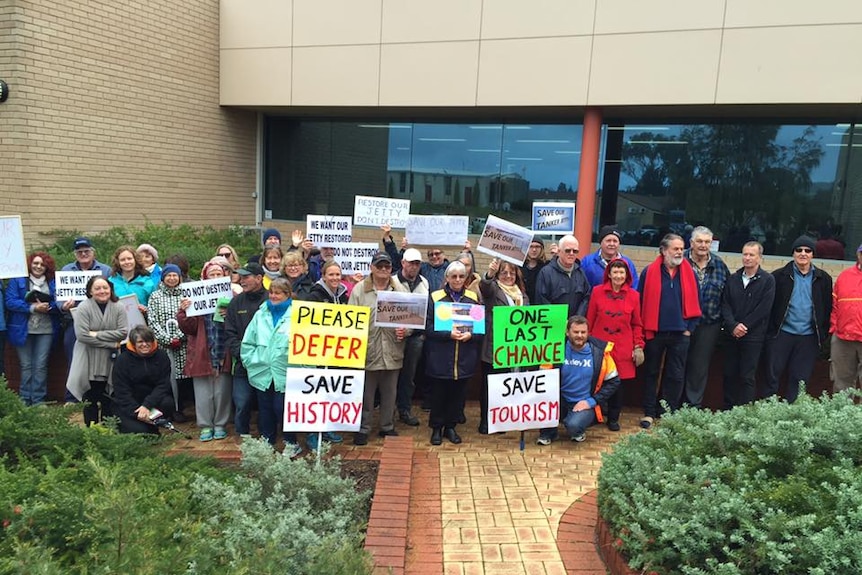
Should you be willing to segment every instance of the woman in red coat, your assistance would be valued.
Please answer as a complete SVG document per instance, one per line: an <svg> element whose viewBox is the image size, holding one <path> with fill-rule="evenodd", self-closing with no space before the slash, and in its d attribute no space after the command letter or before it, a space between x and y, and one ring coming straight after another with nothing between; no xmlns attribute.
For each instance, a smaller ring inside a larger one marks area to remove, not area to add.
<svg viewBox="0 0 862 575"><path fill-rule="evenodd" d="M605 270L604 283L593 288L587 314L590 334L601 340L613 342L614 347L611 353L623 384L634 379L636 374L636 366L642 365L644 357L643 352L644 342L639 293L631 287L633 279L629 267L623 259L610 261ZM620 428L619 419L621 411L621 385L617 392L609 399L607 416L609 429L617 432Z"/></svg>

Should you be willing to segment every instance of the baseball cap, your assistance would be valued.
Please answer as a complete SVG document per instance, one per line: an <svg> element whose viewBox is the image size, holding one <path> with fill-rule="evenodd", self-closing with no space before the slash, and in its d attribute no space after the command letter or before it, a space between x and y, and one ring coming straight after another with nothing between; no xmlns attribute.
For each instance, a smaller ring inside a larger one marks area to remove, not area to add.
<svg viewBox="0 0 862 575"><path fill-rule="evenodd" d="M392 264L392 261L388 254L384 252L377 252L373 257L371 263L372 266L376 266L383 262L387 263Z"/></svg>
<svg viewBox="0 0 862 575"><path fill-rule="evenodd" d="M75 239L73 246L73 250L77 250L83 248L92 248L92 244L89 238L85 237L79 237Z"/></svg>
<svg viewBox="0 0 862 575"><path fill-rule="evenodd" d="M402 261L413 262L422 262L421 254L418 249L413 248L409 248L405 250L402 256Z"/></svg>
<svg viewBox="0 0 862 575"><path fill-rule="evenodd" d="M259 263L251 262L242 267L238 269L236 273L241 276L264 275L263 269Z"/></svg>

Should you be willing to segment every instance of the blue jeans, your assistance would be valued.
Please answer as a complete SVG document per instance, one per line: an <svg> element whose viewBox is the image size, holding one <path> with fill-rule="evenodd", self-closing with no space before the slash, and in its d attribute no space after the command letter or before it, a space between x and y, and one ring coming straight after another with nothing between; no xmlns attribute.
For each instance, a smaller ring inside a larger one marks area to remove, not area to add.
<svg viewBox="0 0 862 575"><path fill-rule="evenodd" d="M411 405L415 389L415 385L414 380L418 365L422 355L424 340L424 336L412 336L406 340L404 352L403 364L397 381L396 407L399 413L411 411Z"/></svg>
<svg viewBox="0 0 862 575"><path fill-rule="evenodd" d="M570 438L585 433L586 429L596 422L596 413L594 408L589 409L576 412L572 411L574 404L561 397L560 400L560 418ZM540 430L540 437L546 437L554 440L558 438L558 431L556 427L554 428L544 428Z"/></svg>
<svg viewBox="0 0 862 575"><path fill-rule="evenodd" d="M258 427L261 437L266 439L271 445L275 445L277 442L278 431L283 428L284 415L285 393L275 391L274 382L271 382L269 388L265 391L255 389L258 401L259 416L258 423ZM297 441L295 433L284 433L284 440L296 445Z"/></svg>
<svg viewBox="0 0 862 575"><path fill-rule="evenodd" d="M235 410L235 424L236 434L245 435L250 433L250 428L252 400L254 389L250 386L247 375L234 375L233 380L232 396Z"/></svg>
<svg viewBox="0 0 862 575"><path fill-rule="evenodd" d="M29 406L44 403L47 393L47 366L53 338L53 334L32 334L27 336L23 346L17 348L21 372L19 395L24 403Z"/></svg>

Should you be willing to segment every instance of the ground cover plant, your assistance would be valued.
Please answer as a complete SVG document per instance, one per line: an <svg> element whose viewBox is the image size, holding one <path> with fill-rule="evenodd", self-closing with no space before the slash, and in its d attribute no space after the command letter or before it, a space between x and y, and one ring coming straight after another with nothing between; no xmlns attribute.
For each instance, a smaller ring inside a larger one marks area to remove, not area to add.
<svg viewBox="0 0 862 575"><path fill-rule="evenodd" d="M652 433L638 433L618 443L612 453L605 455L599 478L599 510L615 537L615 544L628 559L631 567L655 575L678 573L687 575L798 574L820 575L862 572L862 408L847 393L818 399L803 395L792 405L774 399L720 413L689 409L665 417Z"/></svg>
<svg viewBox="0 0 862 575"><path fill-rule="evenodd" d="M244 441L240 468L220 467L214 460L164 455L170 441L116 434L109 426L82 427L69 422L70 407L26 407L0 380L0 482L0 573L55 574L190 574L302 573L369 574L371 561L361 547L368 493L357 493L352 481L339 478L339 461L336 457L317 466L313 459L289 460L259 441Z"/></svg>

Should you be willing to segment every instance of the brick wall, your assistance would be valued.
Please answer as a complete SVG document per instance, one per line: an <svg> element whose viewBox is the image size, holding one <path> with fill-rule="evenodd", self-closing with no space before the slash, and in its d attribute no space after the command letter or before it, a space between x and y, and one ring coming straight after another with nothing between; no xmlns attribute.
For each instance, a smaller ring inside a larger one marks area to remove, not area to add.
<svg viewBox="0 0 862 575"><path fill-rule="evenodd" d="M211 0L160 1L106 0L0 0L0 74L12 88L9 100L0 106L0 163L3 181L0 191L0 213L22 214L28 245L38 239L38 233L57 228L95 231L122 224L141 224L146 217L155 222L169 221L219 225L254 223L256 117L253 112L220 108L218 72L219 20L218 3Z"/></svg>

